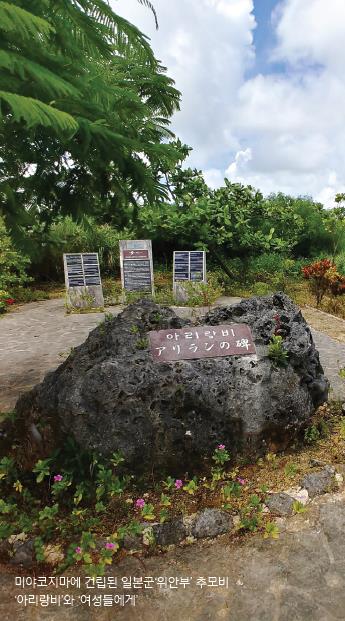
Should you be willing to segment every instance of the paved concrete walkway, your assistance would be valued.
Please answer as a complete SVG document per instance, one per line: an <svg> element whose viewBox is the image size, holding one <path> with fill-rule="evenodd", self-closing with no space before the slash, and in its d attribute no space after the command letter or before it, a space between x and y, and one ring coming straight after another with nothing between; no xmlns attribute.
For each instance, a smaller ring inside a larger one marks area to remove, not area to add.
<svg viewBox="0 0 345 621"><path fill-rule="evenodd" d="M0 412L12 411L18 396L42 380L47 372L56 368L67 356L72 348L82 343L90 331L104 319L104 313L73 314L67 315L64 308L64 302L61 298L26 304L0 318ZM312 309L304 309L304 313L311 326L317 328L313 333L316 345L320 352L320 357L326 373L331 382L333 398L345 399L345 381L339 377L339 369L345 366L345 321ZM187 317L193 312L197 315L203 315L209 308L192 309L176 307L176 311L180 316ZM217 305L237 303L241 298L223 297L218 300ZM105 309L109 313L118 314L122 309L119 305Z"/></svg>

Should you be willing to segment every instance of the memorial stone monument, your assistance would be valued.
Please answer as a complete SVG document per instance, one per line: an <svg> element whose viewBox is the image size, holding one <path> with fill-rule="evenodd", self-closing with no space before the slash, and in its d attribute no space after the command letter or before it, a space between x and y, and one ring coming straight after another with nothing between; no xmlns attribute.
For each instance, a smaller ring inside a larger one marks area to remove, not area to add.
<svg viewBox="0 0 345 621"><path fill-rule="evenodd" d="M122 288L125 292L141 292L154 294L153 262L152 255L152 247L151 240L122 240L119 242L120 248L120 260Z"/></svg>
<svg viewBox="0 0 345 621"><path fill-rule="evenodd" d="M188 298L188 293L183 283L187 281L192 282L201 282L206 283L206 255L205 251L175 251L173 261L173 289L174 295L177 301L185 302Z"/></svg>
<svg viewBox="0 0 345 621"><path fill-rule="evenodd" d="M100 273L98 253L67 253L63 255L66 290L66 302L68 307L77 308L103 308L104 302Z"/></svg>
<svg viewBox="0 0 345 621"><path fill-rule="evenodd" d="M72 437L79 450L95 451L107 457L120 450L132 472L149 474L165 472L181 476L200 467L218 444L225 444L232 455L241 454L253 461L266 452L283 450L303 436L317 407L327 400L329 384L323 372L310 329L297 306L283 293L246 299L235 305L216 307L196 322L178 317L172 308L155 304L151 299L142 299L126 307L122 313L94 329L83 344L76 348L60 367L46 376L43 382L21 397L16 406L16 426L22 437L30 436L33 423L40 431L43 440L32 460L44 459ZM286 356L283 365L270 357L270 344L278 329Z"/></svg>

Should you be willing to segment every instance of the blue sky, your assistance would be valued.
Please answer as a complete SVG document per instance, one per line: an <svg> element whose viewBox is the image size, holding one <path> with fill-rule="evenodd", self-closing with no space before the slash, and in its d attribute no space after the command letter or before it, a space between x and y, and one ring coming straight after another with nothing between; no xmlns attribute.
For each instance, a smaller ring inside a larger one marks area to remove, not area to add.
<svg viewBox="0 0 345 621"><path fill-rule="evenodd" d="M253 70L249 75L253 76L255 72L267 73L273 70L283 72L285 67L284 63L274 63L270 62L270 54L276 43L276 39L272 16L273 12L278 9L279 0L254 0L254 9L253 11L257 25L253 32L255 50L256 54L255 64Z"/></svg>
<svg viewBox="0 0 345 621"><path fill-rule="evenodd" d="M177 135L193 148L188 164L203 170L208 183L215 187L222 184L224 177L258 187L264 194L281 191L294 195L311 195L328 206L333 206L335 193L345 191L345 77L343 68L345 63L344 41L345 0L173 0L153 0L158 16L160 28L156 32L151 12L134 0L110 0L114 9L135 24L150 37L156 55L168 69L182 93L181 111L174 116L171 126Z"/></svg>

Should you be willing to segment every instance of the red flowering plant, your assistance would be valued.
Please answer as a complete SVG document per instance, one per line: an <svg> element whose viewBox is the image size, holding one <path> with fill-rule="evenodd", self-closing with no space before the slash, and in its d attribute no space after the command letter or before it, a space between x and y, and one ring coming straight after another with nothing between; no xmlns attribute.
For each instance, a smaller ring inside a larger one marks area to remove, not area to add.
<svg viewBox="0 0 345 621"><path fill-rule="evenodd" d="M14 304L15 300L9 296L8 292L0 289L0 313L4 313L6 311L6 307L10 305Z"/></svg>
<svg viewBox="0 0 345 621"><path fill-rule="evenodd" d="M330 259L322 259L302 268L303 275L305 279L309 280L310 288L316 298L317 307L319 306L325 294L328 292L334 295L340 295L345 293L345 278L338 273L335 265Z"/></svg>

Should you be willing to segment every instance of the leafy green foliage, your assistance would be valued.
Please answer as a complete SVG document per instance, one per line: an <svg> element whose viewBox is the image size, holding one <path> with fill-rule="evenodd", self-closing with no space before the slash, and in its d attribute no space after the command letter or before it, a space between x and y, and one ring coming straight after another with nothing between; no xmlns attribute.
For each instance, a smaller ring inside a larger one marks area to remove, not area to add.
<svg viewBox="0 0 345 621"><path fill-rule="evenodd" d="M222 491L223 496L226 500L232 497L239 497L241 494L242 487L241 486L238 482L234 481L232 481L223 486Z"/></svg>
<svg viewBox="0 0 345 621"><path fill-rule="evenodd" d="M37 483L41 483L44 479L46 477L50 475L50 467L52 460L53 459L49 458L45 460L38 460L33 469L33 472L37 474L36 479Z"/></svg>
<svg viewBox="0 0 345 621"><path fill-rule="evenodd" d="M208 274L207 283L187 281L183 283L183 288L185 289L188 296L187 305L192 307L199 306L206 306L210 307L222 294L224 290L221 284L220 284L216 275L210 273Z"/></svg>
<svg viewBox="0 0 345 621"><path fill-rule="evenodd" d="M249 531L254 532L258 529L262 522L262 513L263 507L261 502L258 496L254 494L249 499L248 503L241 511L241 517L240 528Z"/></svg>
<svg viewBox="0 0 345 621"><path fill-rule="evenodd" d="M153 504L149 503L145 503L144 507L142 509L141 514L142 518L149 521L153 521L155 519L154 506Z"/></svg>
<svg viewBox="0 0 345 621"><path fill-rule="evenodd" d="M0 216L0 290L4 290L6 294L16 286L23 285L29 281L26 271L29 261L29 260L16 250L5 226L4 219Z"/></svg>
<svg viewBox="0 0 345 621"><path fill-rule="evenodd" d="M294 478L298 472L298 467L296 464L290 463L285 466L284 471L285 475L290 478Z"/></svg>
<svg viewBox="0 0 345 621"><path fill-rule="evenodd" d="M278 539L279 537L279 531L280 533L278 526L273 522L268 521L265 526L264 539L272 538L273 539Z"/></svg>
<svg viewBox="0 0 345 621"><path fill-rule="evenodd" d="M149 343L149 342L147 338L139 338L141 339L137 339L136 344L135 343L136 348L140 350L144 350L148 347Z"/></svg>
<svg viewBox="0 0 345 621"><path fill-rule="evenodd" d="M284 349L283 344L283 338L279 335L272 335L270 343L268 347L268 356L276 366L286 366L288 359L288 352Z"/></svg>
<svg viewBox="0 0 345 621"><path fill-rule="evenodd" d="M306 443L309 444L314 444L320 439L321 435L316 425L311 425L306 431L304 437Z"/></svg>
<svg viewBox="0 0 345 621"><path fill-rule="evenodd" d="M199 486L198 485L196 477L194 477L194 478L190 480L183 486L183 490L187 492L190 495L194 495L196 491L197 491Z"/></svg>
<svg viewBox="0 0 345 621"><path fill-rule="evenodd" d="M212 458L215 462L217 464L222 466L230 460L230 455L228 451L226 449L224 445L219 445L215 450L213 455Z"/></svg>
<svg viewBox="0 0 345 621"><path fill-rule="evenodd" d="M306 512L307 510L307 509L304 505L304 504L297 500L295 500L293 504L293 512L297 514Z"/></svg>
<svg viewBox="0 0 345 621"><path fill-rule="evenodd" d="M123 206L131 205L134 213L138 208L137 197L144 196L150 200L167 194L161 182L162 174L183 157L180 145L171 142L172 134L169 129L169 118L179 106L180 95L153 54L147 39L135 26L115 13L105 0L47 0L43 2L16 0L12 3L0 1L0 212L6 214L7 222L24 243L22 227L42 233L53 216L67 213L81 216L87 210L96 212L102 203L112 214L117 206L119 215ZM141 0L143 4L155 11L149 0Z"/></svg>

